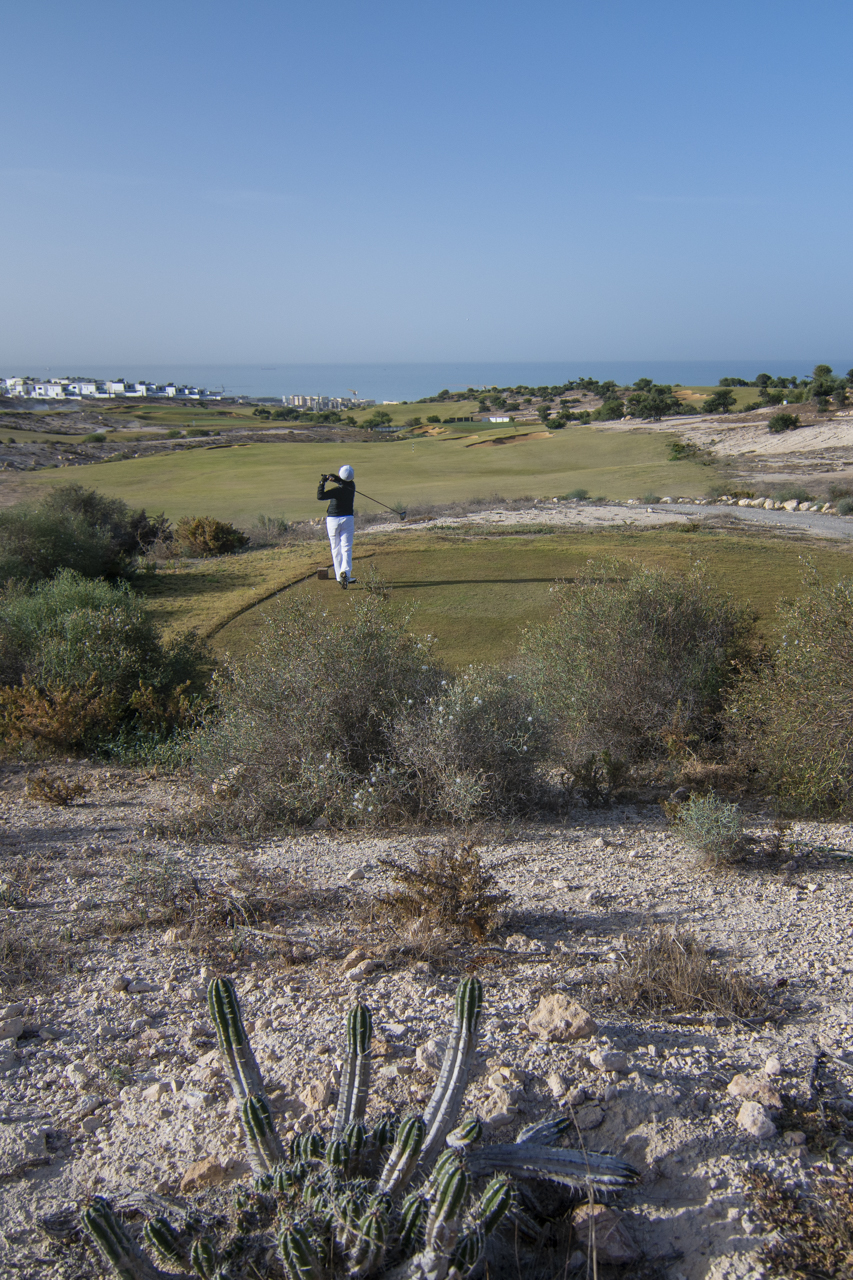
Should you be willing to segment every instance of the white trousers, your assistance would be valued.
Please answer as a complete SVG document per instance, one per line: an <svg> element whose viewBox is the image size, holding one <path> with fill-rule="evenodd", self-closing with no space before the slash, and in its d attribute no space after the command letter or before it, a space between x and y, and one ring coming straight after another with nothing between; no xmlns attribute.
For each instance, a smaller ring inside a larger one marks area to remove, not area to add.
<svg viewBox="0 0 853 1280"><path fill-rule="evenodd" d="M337 517L327 516L326 520L327 530L330 542L336 580L340 580L342 573L346 571L347 577L352 577L352 552L354 529L354 516L341 516Z"/></svg>

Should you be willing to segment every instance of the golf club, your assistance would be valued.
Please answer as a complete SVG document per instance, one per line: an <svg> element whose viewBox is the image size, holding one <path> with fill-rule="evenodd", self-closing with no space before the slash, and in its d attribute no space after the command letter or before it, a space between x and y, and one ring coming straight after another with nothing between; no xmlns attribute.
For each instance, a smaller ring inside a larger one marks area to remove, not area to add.
<svg viewBox="0 0 853 1280"><path fill-rule="evenodd" d="M405 520L407 514L406 510L398 510L371 497L356 489L355 492L361 496L377 504L399 516L400 520Z"/></svg>

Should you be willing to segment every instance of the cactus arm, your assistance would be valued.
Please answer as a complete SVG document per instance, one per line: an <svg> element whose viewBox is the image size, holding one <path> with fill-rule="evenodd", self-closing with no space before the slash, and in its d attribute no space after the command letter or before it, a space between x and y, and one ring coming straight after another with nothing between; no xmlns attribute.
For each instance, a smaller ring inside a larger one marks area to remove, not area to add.
<svg viewBox="0 0 853 1280"><path fill-rule="evenodd" d="M408 1184L417 1168L426 1133L426 1127L422 1117L409 1117L399 1128L393 1147L387 1159L379 1180L379 1190L388 1193L403 1190Z"/></svg>
<svg viewBox="0 0 853 1280"><path fill-rule="evenodd" d="M440 1252L449 1254L454 1247L460 1231L462 1215L470 1194L471 1176L461 1162L457 1161L437 1182L433 1194L426 1226L426 1252Z"/></svg>
<svg viewBox="0 0 853 1280"><path fill-rule="evenodd" d="M600 1153L571 1150L524 1143L495 1145L469 1153L467 1158L472 1174L478 1176L495 1172L506 1172L518 1177L547 1181L581 1190L591 1186L603 1190L625 1187L637 1181L640 1175L636 1169L615 1157Z"/></svg>
<svg viewBox="0 0 853 1280"><path fill-rule="evenodd" d="M319 1280L323 1273L323 1268L308 1232L299 1224L294 1224L288 1231L282 1232L279 1238L279 1252L291 1280Z"/></svg>
<svg viewBox="0 0 853 1280"><path fill-rule="evenodd" d="M219 1046L235 1097L242 1103L248 1096L265 1096L262 1076L242 1021L241 1010L234 985L229 978L216 978L210 984L208 990L208 1004L219 1042Z"/></svg>
<svg viewBox="0 0 853 1280"><path fill-rule="evenodd" d="M530 1143L540 1146L550 1146L566 1133L574 1127L574 1119L570 1116L561 1116L527 1126L521 1130L515 1140L516 1144L526 1144Z"/></svg>
<svg viewBox="0 0 853 1280"><path fill-rule="evenodd" d="M194 1242L190 1254L191 1265L195 1273L203 1280L215 1280L217 1272L218 1258L216 1250L209 1239L204 1238Z"/></svg>
<svg viewBox="0 0 853 1280"><path fill-rule="evenodd" d="M160 1256L170 1263L185 1265L188 1261L188 1253L181 1243L179 1235L165 1217L159 1216L146 1223L143 1229L143 1235L146 1243L152 1246Z"/></svg>
<svg viewBox="0 0 853 1280"><path fill-rule="evenodd" d="M463 979L457 990L453 1036L448 1045L433 1095L424 1114L427 1135L422 1154L422 1163L427 1167L442 1145L447 1134L456 1121L468 1079L468 1074L476 1043L477 1029L482 1003L482 985L476 977Z"/></svg>
<svg viewBox="0 0 853 1280"><path fill-rule="evenodd" d="M364 1276L374 1274L381 1266L385 1253L389 1229L390 1198L383 1194L379 1194L371 1198L366 1212L356 1224L356 1241L350 1252L350 1259L356 1276Z"/></svg>
<svg viewBox="0 0 853 1280"><path fill-rule="evenodd" d="M465 1150L482 1136L483 1124L477 1117L471 1117L447 1135L445 1140L447 1146L457 1150Z"/></svg>
<svg viewBox="0 0 853 1280"><path fill-rule="evenodd" d="M260 1176L272 1171L275 1166L287 1160L285 1150L277 1133L266 1098L262 1095L247 1097L239 1111L251 1167L255 1175Z"/></svg>
<svg viewBox="0 0 853 1280"><path fill-rule="evenodd" d="M497 1227L505 1216L514 1206L515 1199L512 1184L508 1177L501 1175L492 1179L484 1191L473 1211L473 1218L486 1236L490 1235Z"/></svg>
<svg viewBox="0 0 853 1280"><path fill-rule="evenodd" d="M135 1242L114 1213L108 1201L97 1196L81 1216L83 1226L104 1259L121 1280L182 1280L175 1273L165 1272L157 1268Z"/></svg>
<svg viewBox="0 0 853 1280"><path fill-rule="evenodd" d="M334 1137L340 1136L348 1124L363 1119L366 1107L370 1068L370 1044L372 1036L372 1019L369 1008L359 1003L351 1010L347 1020L348 1053L344 1063L340 1084L338 1104L332 1133Z"/></svg>

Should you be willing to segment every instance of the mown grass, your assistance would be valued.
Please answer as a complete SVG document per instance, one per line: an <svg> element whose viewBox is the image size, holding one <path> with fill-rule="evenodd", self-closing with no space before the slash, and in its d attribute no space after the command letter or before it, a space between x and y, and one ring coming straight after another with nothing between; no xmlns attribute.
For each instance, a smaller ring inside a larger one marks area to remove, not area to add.
<svg viewBox="0 0 853 1280"><path fill-rule="evenodd" d="M701 410L703 402L716 391L721 389L717 386L701 386L697 385L676 388L676 395L683 401ZM728 389L733 393L736 399L731 412L742 411L747 404L757 402L760 398L759 387L734 387Z"/></svg>
<svg viewBox="0 0 853 1280"><path fill-rule="evenodd" d="M321 598L333 613L345 612L364 587L370 568L393 589L391 599L415 610L414 627L439 638L439 655L452 666L507 659L516 650L520 628L544 620L553 605L552 586L557 579L570 580L586 569L588 560L612 557L686 572L698 559L706 563L710 579L753 607L763 633L772 634L776 601L799 593L803 547L771 535L723 533L672 527L637 531L614 529L472 535L457 531L362 535L357 537L354 570L361 582L346 594L332 582L312 578L291 589ZM213 635L214 648L240 654L252 647L260 633L261 609L251 607L255 600L329 563L328 545L320 542L273 550L256 551L202 563L187 563L145 580L145 588L158 620L169 629L196 625L206 636L241 609L249 608ZM828 579L852 572L853 552L844 548L817 546L809 554Z"/></svg>
<svg viewBox="0 0 853 1280"><path fill-rule="evenodd" d="M716 470L691 461L669 462L667 433L617 432L580 427L554 432L550 437L484 448L467 433L439 439L379 440L353 444L265 443L206 448L90 465L86 471L86 483L109 496L121 497L132 506L165 512L173 520L188 514L207 514L242 525L251 524L259 513L296 519L315 517L323 512L315 500L319 472L336 470L345 461L355 466L357 488L389 504L439 503L500 494L508 497L561 495L580 488L613 498L639 497L647 492L682 495L701 495L719 479ZM42 487L68 482L63 473L43 472L30 477L27 488L38 493ZM357 499L362 511L376 510L368 501ZM488 438L516 433L489 429Z"/></svg>

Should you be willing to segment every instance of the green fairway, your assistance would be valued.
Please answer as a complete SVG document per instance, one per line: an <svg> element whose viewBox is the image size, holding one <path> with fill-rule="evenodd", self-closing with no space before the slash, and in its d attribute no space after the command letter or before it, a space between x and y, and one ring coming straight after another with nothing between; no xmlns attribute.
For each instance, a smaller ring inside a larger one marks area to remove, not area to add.
<svg viewBox="0 0 853 1280"><path fill-rule="evenodd" d="M578 488L611 498L642 497L645 493L702 495L717 478L714 469L689 461L669 462L666 434L600 431L582 426L549 434L520 426L463 433L449 438L374 441L356 444L270 443L204 448L87 466L85 472L56 469L30 477L27 488L36 495L41 487L67 484L73 480L151 511L163 510L173 520L185 514L208 514L247 526L260 513L300 520L323 514L315 495L320 471L336 471L344 461L355 466L357 487L390 505L458 501L497 494L507 497L563 495ZM360 511L376 510L370 503L358 498ZM526 435L535 437L512 442L507 438Z"/></svg>
<svg viewBox="0 0 853 1280"><path fill-rule="evenodd" d="M532 532L472 536L461 532L427 532L358 538L354 566L359 585L344 594L334 582L309 579L290 588L320 598L333 613L345 612L364 589L372 571L392 588L391 600L414 611L413 628L439 637L439 654L451 665L508 659L516 649L521 628L545 619L554 602L552 587L556 580L570 581L585 571L589 561L607 558L686 571L701 560L711 579L754 610L763 634L772 632L776 601L800 591L803 546L753 532L738 534L708 532L689 527L639 531L619 530ZM320 542L279 551L256 552L183 567L149 580L146 590L160 619L171 627L197 625L204 634L212 633L216 651L247 652L260 637L264 605L246 609L256 599L329 563L328 546ZM809 552L821 571L830 579L853 573L853 550L821 546ZM219 629L239 609L247 610Z"/></svg>

